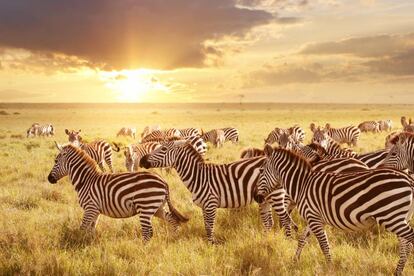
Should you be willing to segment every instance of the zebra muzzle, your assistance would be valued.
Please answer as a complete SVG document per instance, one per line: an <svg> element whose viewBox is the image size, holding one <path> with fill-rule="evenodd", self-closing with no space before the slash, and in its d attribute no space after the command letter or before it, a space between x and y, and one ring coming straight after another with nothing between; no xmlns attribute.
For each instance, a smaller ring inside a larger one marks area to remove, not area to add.
<svg viewBox="0 0 414 276"><path fill-rule="evenodd" d="M54 184L58 183L57 182L57 180L50 174L49 173L48 179L49 183Z"/></svg>
<svg viewBox="0 0 414 276"><path fill-rule="evenodd" d="M257 194L254 195L254 199L257 203L261 204L265 201L265 197L263 195L255 193Z"/></svg>
<svg viewBox="0 0 414 276"><path fill-rule="evenodd" d="M140 161L139 166L144 168L147 169L151 168L151 165L148 160L149 156L150 155L146 155L142 157Z"/></svg>

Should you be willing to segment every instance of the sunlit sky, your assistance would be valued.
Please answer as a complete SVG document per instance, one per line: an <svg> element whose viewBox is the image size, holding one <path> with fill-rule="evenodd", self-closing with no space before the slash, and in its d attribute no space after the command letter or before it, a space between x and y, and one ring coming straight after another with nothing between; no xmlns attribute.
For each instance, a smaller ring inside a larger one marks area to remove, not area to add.
<svg viewBox="0 0 414 276"><path fill-rule="evenodd" d="M0 1L0 102L239 102L241 97L244 102L328 102L351 103L414 103L414 1L356 0L165 0L88 0L62 1L48 0L40 1L23 0L19 1Z"/></svg>

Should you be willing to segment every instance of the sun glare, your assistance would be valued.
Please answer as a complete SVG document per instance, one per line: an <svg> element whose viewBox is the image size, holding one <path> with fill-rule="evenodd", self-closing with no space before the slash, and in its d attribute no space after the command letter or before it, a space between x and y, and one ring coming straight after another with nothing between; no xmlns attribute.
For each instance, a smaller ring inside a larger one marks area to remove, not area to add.
<svg viewBox="0 0 414 276"><path fill-rule="evenodd" d="M110 88L115 94L116 99L121 102L141 102L153 97L151 97L153 93L160 91L167 93L170 91L167 86L163 84L154 76L154 72L150 70L141 69L139 70L125 70L117 72L107 72L103 73L103 77L106 83L106 87Z"/></svg>

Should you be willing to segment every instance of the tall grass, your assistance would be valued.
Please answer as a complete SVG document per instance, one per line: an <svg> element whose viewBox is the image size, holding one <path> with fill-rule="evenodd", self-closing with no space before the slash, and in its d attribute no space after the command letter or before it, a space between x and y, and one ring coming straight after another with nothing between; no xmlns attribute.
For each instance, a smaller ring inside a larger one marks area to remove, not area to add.
<svg viewBox="0 0 414 276"><path fill-rule="evenodd" d="M222 163L237 160L241 149L248 146L262 147L264 138L275 126L284 127L298 123L304 127L310 140L309 122L323 125L328 121L334 126L357 124L364 120L391 118L399 128L400 115L410 115L413 106L334 106L324 105L317 107L272 105L264 106L243 105L243 111L239 105L203 107L182 109L169 107L156 109L152 107L141 109L131 106L123 108L75 108L49 105L47 110L39 108L1 107L9 113L20 112L20 116L0 116L0 275L33 274L43 275L47 274L122 275L134 274L235 275L335 275L391 274L398 259L397 238L377 227L363 233L347 233L327 228L333 256L333 265L327 266L315 238L311 238L305 248L300 262L296 263L292 260L296 247L296 239L286 239L277 224L271 233L264 233L260 223L256 203L240 211L220 209L217 216L216 233L217 237L224 240L224 245L212 246L206 242L201 210L192 203L191 196L174 172L170 174L156 170L169 182L174 205L192 219L174 235L165 223L154 218L154 237L147 245L142 244L138 217L118 220L101 216L95 234L91 235L79 230L82 214L75 192L67 177L54 186L47 182L47 176L53 165L56 152L52 140L62 143L67 140L64 129L81 129L85 139L92 141L96 136L123 144L134 142L128 138L116 138L117 131L123 126L135 126L140 130L147 124L159 124L163 127L201 127L206 130L217 127L235 126L240 130L241 140L237 145L227 144L221 149L210 148L206 156L211 162ZM34 122L52 122L57 130L55 138L25 138L25 130ZM360 153L383 148L385 133L375 134L363 134L356 150ZM125 171L122 153L114 153L114 166L117 171ZM405 270L406 275L412 275L414 271L411 258ZM303 230L304 224L295 212L292 216Z"/></svg>

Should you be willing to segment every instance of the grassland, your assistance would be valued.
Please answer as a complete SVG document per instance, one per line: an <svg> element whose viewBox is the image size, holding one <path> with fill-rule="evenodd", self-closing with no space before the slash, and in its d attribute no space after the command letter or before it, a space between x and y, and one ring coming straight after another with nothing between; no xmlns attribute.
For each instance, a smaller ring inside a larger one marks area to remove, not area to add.
<svg viewBox="0 0 414 276"><path fill-rule="evenodd" d="M297 241L286 239L277 226L272 233L264 233L259 221L257 204L240 211L219 210L216 225L216 236L226 241L222 246L212 246L207 243L200 209L192 204L190 195L176 175L160 172L171 186L173 202L179 210L191 217L190 222L182 227L177 234L173 234L164 222L154 219L154 238L146 245L142 245L138 218L118 220L101 216L95 236L87 235L78 230L82 215L74 189L66 177L55 186L48 183L47 178L57 153L52 140L63 142L67 140L63 129L81 129L85 138L89 140L99 137L125 144L133 140L115 138L116 133L121 126L135 126L139 130L148 124L159 124L164 127L186 127L193 126L208 129L216 127L233 126L240 130L241 141L238 145L227 144L221 149L210 149L206 156L212 162L222 163L237 160L241 149L248 146L261 147L268 132L276 126L284 127L297 123L305 128L310 140L309 122L323 123L330 121L333 126L357 124L363 120L391 118L399 129L399 119L401 115L412 115L413 106L316 105L311 107L306 105L216 105L203 106L107 105L35 105L0 105L0 109L9 115L0 115L0 275L32 274L45 275L69 275L73 274L92 275L141 275L145 274L220 275L368 275L385 275L393 273L398 257L397 238L376 227L371 231L360 233L344 233L327 227L333 255L333 266L327 266L315 238L311 239L303 252L301 261L297 264L292 261ZM54 138L25 138L25 130L34 122L52 122L58 131ZM366 152L383 147L386 133L376 134L363 134L356 152ZM115 153L114 158L116 171L125 171L122 153ZM405 275L414 275L412 256L405 269ZM294 218L303 229L304 224L295 213Z"/></svg>

